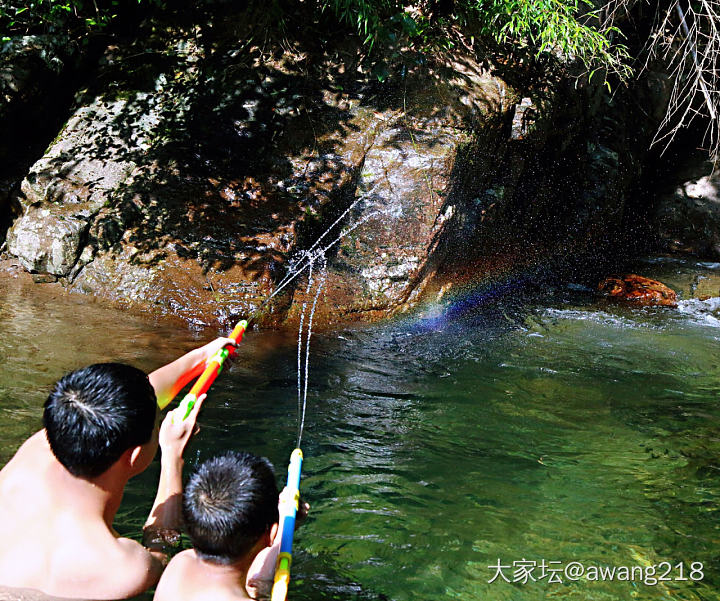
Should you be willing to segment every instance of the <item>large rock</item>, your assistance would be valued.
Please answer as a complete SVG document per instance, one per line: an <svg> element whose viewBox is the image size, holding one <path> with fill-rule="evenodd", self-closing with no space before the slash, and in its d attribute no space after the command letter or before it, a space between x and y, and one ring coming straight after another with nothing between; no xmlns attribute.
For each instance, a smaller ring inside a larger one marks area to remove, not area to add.
<svg viewBox="0 0 720 601"><path fill-rule="evenodd" d="M76 262L80 253L82 239L88 227L87 221L78 215L55 213L49 208L31 207L9 232L7 240L9 252L18 257L24 268L34 273L46 273L58 276L65 276L69 274Z"/></svg>
<svg viewBox="0 0 720 601"><path fill-rule="evenodd" d="M413 301L428 270L427 261L444 218L441 210L464 120L495 103L500 85L478 67L463 65L462 85L428 87L421 76L395 92L378 104L364 83L349 93L337 93L331 69L320 64L312 74L292 63L297 57L269 60L257 48L240 61L234 46L218 50L206 61L198 49L178 49L179 63L144 75L144 91L128 91L111 77L85 100L22 183L24 216L15 223L11 249L29 269L60 275L71 289L177 314L195 323L228 322L257 309L283 275L292 257L306 248L357 198L357 206L325 240L330 243L342 228L362 224L331 249L330 289L334 295L331 319L353 319L359 313L383 315ZM285 320L290 301L302 299L302 277L259 316L268 324ZM118 63L118 80L125 78L123 55L138 55L126 49L111 51L107 61ZM39 228L38 216L42 214L47 234L29 245L16 242ZM66 218L78 226L79 235L69 239L56 225ZM66 249L64 262L40 260L58 246Z"/></svg>
<svg viewBox="0 0 720 601"><path fill-rule="evenodd" d="M420 291L419 284L432 254L434 239L444 220L440 212L458 144L463 138L462 132L450 127L442 127L419 120L411 122L390 113L386 121L376 124L380 129L366 155L357 180L356 196L358 203L352 214L351 226L361 224L339 243L340 250L332 265L330 282L336 309L339 313L391 312L401 307Z"/></svg>
<svg viewBox="0 0 720 601"><path fill-rule="evenodd" d="M111 201L110 196L122 186L127 186L131 175L138 164L143 161L152 144L152 132L161 122L157 107L158 100L145 93L137 93L131 98L113 100L97 97L89 104L77 110L43 156L32 167L21 185L25 204L44 203L74 206L87 217L95 213L106 203Z"/></svg>
<svg viewBox="0 0 720 601"><path fill-rule="evenodd" d="M157 120L145 97L135 97L132 101L127 99L110 101L98 97L90 104L77 110L42 158L35 163L21 185L23 195L20 200L25 212L13 225L8 234L8 249L28 270L67 277L80 256L87 241L86 233L102 208L113 203L113 195L130 185L139 158L148 148L150 131ZM124 131L132 131L132 136L125 136Z"/></svg>
<svg viewBox="0 0 720 601"><path fill-rule="evenodd" d="M154 170L156 163L156 150L165 143L165 135L183 115L184 100L161 71L144 89L120 90L114 85L77 94L79 104L40 159L31 166L20 186L22 193L18 199L24 214L13 225L8 237L8 250L17 256L27 269L67 277L70 283L86 263L91 261L98 249L104 249L119 243L129 223L140 213L127 201L135 176ZM106 64L112 58L105 57Z"/></svg>

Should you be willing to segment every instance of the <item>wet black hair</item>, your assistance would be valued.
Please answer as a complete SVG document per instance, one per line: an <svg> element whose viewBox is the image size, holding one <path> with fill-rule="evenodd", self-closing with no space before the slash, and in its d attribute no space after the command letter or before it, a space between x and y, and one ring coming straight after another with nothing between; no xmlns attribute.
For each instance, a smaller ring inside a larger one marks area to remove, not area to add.
<svg viewBox="0 0 720 601"><path fill-rule="evenodd" d="M150 441L155 424L157 408L156 396L147 375L139 369L119 363L105 363L92 365L69 373L58 381L44 404L43 420L51 450L60 463L72 474L79 477L92 478L104 473L126 450Z"/></svg>
<svg viewBox="0 0 720 601"><path fill-rule="evenodd" d="M228 564L243 558L278 519L278 491L272 465L268 460L246 452L231 451L207 461L201 465L191 477L185 488L183 496L183 515L187 531L197 554L202 558L215 563Z"/></svg>

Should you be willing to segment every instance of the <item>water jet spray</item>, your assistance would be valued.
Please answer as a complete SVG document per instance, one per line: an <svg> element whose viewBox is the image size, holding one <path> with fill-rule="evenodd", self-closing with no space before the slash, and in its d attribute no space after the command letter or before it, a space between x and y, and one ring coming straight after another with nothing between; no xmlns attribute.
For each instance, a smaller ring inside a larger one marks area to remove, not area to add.
<svg viewBox="0 0 720 601"><path fill-rule="evenodd" d="M369 213L355 223L342 230L337 238L322 248L319 242L363 199L357 198L320 237L291 264L288 272L275 289L247 319L239 321L229 336L236 344L241 341L249 324L276 295L307 269L308 273L306 295L310 294L314 283L313 271L317 263L321 264L322 277L315 290L303 341L303 331L308 302L303 300L298 339L298 429L296 447L290 456L287 485L280 497L279 518L281 540L271 599L275 601L285 601L289 585L292 560L292 548L296 517L300 500L299 488L303 458L303 454L300 448L304 426L308 386L310 341L313 321L318 300L327 276L327 251L347 235L371 218L383 213L378 210ZM226 359L235 353L235 346L227 345L211 357L191 389L179 404L184 419L188 417L199 397L207 391L220 373ZM162 410L169 404L169 400L160 405Z"/></svg>

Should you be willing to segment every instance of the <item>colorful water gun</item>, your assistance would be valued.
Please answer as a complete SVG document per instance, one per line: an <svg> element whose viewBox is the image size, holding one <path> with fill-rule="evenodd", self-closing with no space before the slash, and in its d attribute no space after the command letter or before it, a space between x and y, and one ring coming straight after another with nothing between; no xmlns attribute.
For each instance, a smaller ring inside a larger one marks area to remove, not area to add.
<svg viewBox="0 0 720 601"><path fill-rule="evenodd" d="M235 348L231 345L227 345L212 356L205 364L204 369L202 365L197 368L203 370L189 392L185 396L182 400L179 405L180 412L183 416L183 420L188 417L199 397L207 391L221 371L225 360L235 352ZM248 324L247 320L242 320L235 327L229 337L237 343L241 341ZM187 381L196 376L198 372L193 372L186 375ZM169 404L170 398L159 408L163 409Z"/></svg>
<svg viewBox="0 0 720 601"><path fill-rule="evenodd" d="M287 487L280 499L280 512L279 521L281 528L281 540L271 597L271 601L286 601L290 578L290 569L292 562L292 550L296 516L299 509L300 497L299 488L303 458L303 452L297 447L291 455L288 471Z"/></svg>
<svg viewBox="0 0 720 601"><path fill-rule="evenodd" d="M303 452L298 448L292 452L288 469L288 477L286 489L281 497L279 522L281 526L281 542L272 592L271 601L285 601L287 594L290 578L290 569L292 562L292 549L296 517L299 507L300 497L299 488L303 458ZM182 400L179 405L184 420L188 417L199 397L208 390L222 370L225 360L235 352L235 347L227 345L210 358L191 389ZM248 324L247 320L242 320L235 327L229 337L237 343L241 341ZM185 381L189 381L199 373L194 371L184 377ZM161 405L162 410L169 404L170 398Z"/></svg>

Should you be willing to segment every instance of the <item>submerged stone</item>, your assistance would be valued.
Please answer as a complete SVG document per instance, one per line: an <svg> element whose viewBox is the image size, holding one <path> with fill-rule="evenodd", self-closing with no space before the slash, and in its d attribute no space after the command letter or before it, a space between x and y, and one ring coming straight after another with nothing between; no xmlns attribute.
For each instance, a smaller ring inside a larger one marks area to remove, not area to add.
<svg viewBox="0 0 720 601"><path fill-rule="evenodd" d="M621 276L612 276L605 279L598 284L598 290L614 300L622 301L643 306L662 306L677 307L677 293L661 282L635 274L626 274Z"/></svg>

